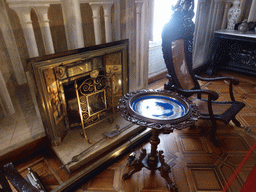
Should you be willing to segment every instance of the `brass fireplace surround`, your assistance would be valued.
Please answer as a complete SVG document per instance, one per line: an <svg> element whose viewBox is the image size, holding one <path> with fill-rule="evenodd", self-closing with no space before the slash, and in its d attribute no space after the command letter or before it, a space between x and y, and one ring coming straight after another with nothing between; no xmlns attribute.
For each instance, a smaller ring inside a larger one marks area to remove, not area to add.
<svg viewBox="0 0 256 192"><path fill-rule="evenodd" d="M129 91L128 61L128 54L129 44L128 39L114 42L40 57L29 59L28 62L29 69L27 73L32 81L30 88L36 99L35 104L39 109L45 129L47 135L56 154L62 162L65 169L73 176L53 191L64 191L76 184L78 182L88 177L96 171L107 165L133 149L139 143L150 137L152 130L143 126L135 125L122 118L117 110L119 99ZM93 134L100 134L99 138L94 136Z"/></svg>
<svg viewBox="0 0 256 192"><path fill-rule="evenodd" d="M53 146L59 145L66 134L72 127L83 126L83 135L88 140L85 129L110 117L117 105L120 97L128 91L128 41L125 40L112 43L91 47L40 57L30 59L28 63L31 67L30 71L33 77L39 108L46 131L47 135ZM92 111L93 107L96 111Z"/></svg>

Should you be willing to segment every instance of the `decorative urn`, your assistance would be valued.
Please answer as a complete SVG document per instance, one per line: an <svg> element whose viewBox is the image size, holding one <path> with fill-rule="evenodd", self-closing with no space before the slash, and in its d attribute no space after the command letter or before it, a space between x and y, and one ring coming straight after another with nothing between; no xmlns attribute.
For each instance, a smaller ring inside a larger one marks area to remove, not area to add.
<svg viewBox="0 0 256 192"><path fill-rule="evenodd" d="M227 16L227 30L234 30L235 26L235 25L238 21L241 14L241 5L240 7L241 3L240 0L234 0L233 5L229 10Z"/></svg>
<svg viewBox="0 0 256 192"><path fill-rule="evenodd" d="M238 31L242 33L244 33L248 31L249 30L249 26L248 25L247 20L246 20L242 21L242 22L238 27Z"/></svg>

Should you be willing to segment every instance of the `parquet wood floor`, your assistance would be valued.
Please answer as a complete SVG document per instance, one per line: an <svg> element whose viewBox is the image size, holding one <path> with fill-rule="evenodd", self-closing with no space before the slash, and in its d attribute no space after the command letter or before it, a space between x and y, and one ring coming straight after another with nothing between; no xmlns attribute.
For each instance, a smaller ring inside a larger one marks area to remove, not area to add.
<svg viewBox="0 0 256 192"><path fill-rule="evenodd" d="M172 171L170 174L171 179L176 182L179 192L214 191L221 191L225 186L256 140L256 82L256 78L235 74L222 72L221 75L227 75L231 76L236 75L240 80L240 84L235 87L235 95L236 99L245 103L246 107L239 113L237 117L242 123L241 129L231 123L226 125L218 121L218 129L216 137L221 142L219 147L214 146L209 140L207 131L211 125L208 121L198 120L196 129L175 130L172 134L161 134L158 148L164 151L165 160L171 167ZM144 168L139 172L135 173L129 180L122 180L122 174L130 168L126 166L129 153L120 159L104 169L94 177L91 178L78 185L73 191L81 192L83 191L90 192L94 191L103 192L162 192L168 191L167 184L158 171L153 172ZM43 151L38 155L31 157L28 161L15 165L24 177L27 171L26 167L30 166L33 169L38 172L46 186L51 190L72 176L67 174L64 170L60 170L61 163L54 155L51 151ZM254 167L256 163L256 150L254 150L235 178L228 190L230 192L239 192L251 171ZM206 88L212 89L220 94L220 99L226 100L229 96L226 90L227 86L227 82L202 84ZM138 157L141 148L150 149L150 144L147 142L137 148L135 151ZM151 85L150 88L156 89L163 87L163 80Z"/></svg>

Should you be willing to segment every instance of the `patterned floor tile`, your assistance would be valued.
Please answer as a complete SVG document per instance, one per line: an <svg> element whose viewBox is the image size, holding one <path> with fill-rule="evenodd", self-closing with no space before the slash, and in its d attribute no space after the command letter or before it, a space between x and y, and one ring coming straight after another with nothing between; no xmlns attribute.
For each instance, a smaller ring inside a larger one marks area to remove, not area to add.
<svg viewBox="0 0 256 192"><path fill-rule="evenodd" d="M246 127L251 130L255 127L256 134L256 123L255 119L256 105L256 97L250 94L254 93L254 82L256 79L247 79L240 75L241 86L234 87L235 97L239 101L245 102L246 106L237 116L237 120L241 121L242 127L238 129L232 122L227 125L218 121L218 128L216 136L220 143L219 147L214 146L209 139L208 133L211 127L211 122L202 120L199 120L196 124L197 129L192 129L176 130L172 133L168 135L160 135L161 142L159 146L164 152L165 160L171 167L172 172L169 175L176 183L180 192L195 191L221 191L225 186L236 169L247 154L256 139L246 132ZM132 175L130 181L121 181L123 187L123 191L167 191L166 182L161 177L158 171L152 173L144 168L142 172ZM256 163L254 151L251 156L247 161L239 173L230 186L229 191L240 191L246 179ZM212 83L199 83L207 89L212 88L220 94L220 100L227 101L230 97L228 93L225 89L227 88L227 83Z"/></svg>

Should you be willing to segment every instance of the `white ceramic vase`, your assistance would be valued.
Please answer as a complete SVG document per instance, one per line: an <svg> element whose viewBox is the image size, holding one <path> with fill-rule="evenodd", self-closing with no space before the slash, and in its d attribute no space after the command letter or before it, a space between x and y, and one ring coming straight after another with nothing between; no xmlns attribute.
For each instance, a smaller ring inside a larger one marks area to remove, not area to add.
<svg viewBox="0 0 256 192"><path fill-rule="evenodd" d="M233 5L229 10L227 16L227 30L234 30L235 26L235 25L238 21L239 18L241 14L241 5L240 7L241 3L240 0L234 0Z"/></svg>

